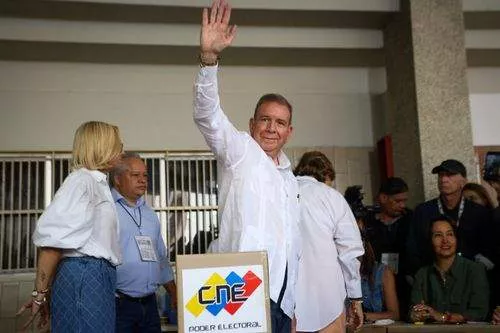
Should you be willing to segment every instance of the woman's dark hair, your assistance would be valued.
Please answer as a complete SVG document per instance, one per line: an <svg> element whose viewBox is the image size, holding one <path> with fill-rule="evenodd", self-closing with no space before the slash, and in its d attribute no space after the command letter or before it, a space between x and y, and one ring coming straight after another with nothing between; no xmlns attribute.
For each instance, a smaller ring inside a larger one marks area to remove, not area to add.
<svg viewBox="0 0 500 333"><path fill-rule="evenodd" d="M365 237L363 240L364 254L361 258L360 273L362 278L366 278L368 280L370 288L373 290L375 283L374 269L376 264L376 259L374 251L371 244Z"/></svg>
<svg viewBox="0 0 500 333"><path fill-rule="evenodd" d="M466 190L469 190L474 192L478 194L486 203L486 208L490 209L494 209L494 205L490 196L485 188L485 187L480 184L474 183L466 183L462 189L462 192Z"/></svg>
<svg viewBox="0 0 500 333"><path fill-rule="evenodd" d="M455 236L457 235L457 232L456 221L445 215L441 215L431 220L429 227L429 235L431 240L432 238L432 229L434 224L438 222L447 222L451 226Z"/></svg>
<svg viewBox="0 0 500 333"><path fill-rule="evenodd" d="M299 162L297 166L294 170L294 174L297 176L309 176L313 177L320 182L324 183L327 179L335 180L335 172L332 164L330 160L322 153L318 151L312 151L304 153Z"/></svg>

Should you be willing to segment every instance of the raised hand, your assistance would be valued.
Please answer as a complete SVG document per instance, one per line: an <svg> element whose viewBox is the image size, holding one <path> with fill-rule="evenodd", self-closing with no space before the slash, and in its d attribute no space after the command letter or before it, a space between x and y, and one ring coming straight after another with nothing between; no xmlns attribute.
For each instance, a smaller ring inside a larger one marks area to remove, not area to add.
<svg viewBox="0 0 500 333"><path fill-rule="evenodd" d="M200 38L201 58L203 62L210 63L215 63L220 52L231 44L236 34L236 25L229 25L231 10L230 5L224 0L214 0L209 13L207 8L203 9L201 34Z"/></svg>

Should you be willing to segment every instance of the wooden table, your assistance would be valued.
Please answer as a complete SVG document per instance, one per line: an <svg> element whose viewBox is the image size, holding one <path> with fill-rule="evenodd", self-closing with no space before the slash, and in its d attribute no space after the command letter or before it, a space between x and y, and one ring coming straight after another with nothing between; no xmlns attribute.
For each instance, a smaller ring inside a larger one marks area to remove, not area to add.
<svg viewBox="0 0 500 333"><path fill-rule="evenodd" d="M397 323L385 326L365 325L359 333L413 333L417 332L434 333L481 333L500 332L500 325L492 325L487 323L481 324L469 324L457 325L449 324L445 325L439 324L431 324L419 325L403 323Z"/></svg>

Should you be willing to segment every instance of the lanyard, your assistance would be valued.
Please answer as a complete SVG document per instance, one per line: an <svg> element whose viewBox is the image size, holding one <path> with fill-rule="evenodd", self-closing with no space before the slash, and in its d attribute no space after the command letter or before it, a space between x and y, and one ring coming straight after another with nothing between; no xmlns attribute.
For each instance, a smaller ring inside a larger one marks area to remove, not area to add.
<svg viewBox="0 0 500 333"><path fill-rule="evenodd" d="M122 203L123 202L119 201L118 202L126 212L131 218L138 228L140 231L140 229L142 225L142 215L141 211L140 206L138 207L139 213L139 223L137 223L136 219L134 217Z"/></svg>
<svg viewBox="0 0 500 333"><path fill-rule="evenodd" d="M456 226L457 228L459 225L459 223L464 210L464 203L465 201L463 197L462 196L461 200L457 217ZM441 200L441 198L438 198L438 208L439 212L441 215L445 215Z"/></svg>

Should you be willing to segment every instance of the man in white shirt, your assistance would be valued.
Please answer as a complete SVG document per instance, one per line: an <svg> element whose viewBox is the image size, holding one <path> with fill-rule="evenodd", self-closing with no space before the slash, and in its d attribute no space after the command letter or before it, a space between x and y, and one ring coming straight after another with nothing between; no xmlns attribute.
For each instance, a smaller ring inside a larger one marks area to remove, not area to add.
<svg viewBox="0 0 500 333"><path fill-rule="evenodd" d="M250 122L250 134L238 131L230 122L220 107L217 82L218 57L221 51L230 45L235 36L236 27L229 25L231 7L224 1L214 1L210 12L204 8L200 44L201 49L200 60L201 68L195 83L195 102L194 119L209 146L216 156L221 170L219 209L220 230L217 248L219 252L267 251L269 266L272 327L273 332L290 332L295 300L294 287L296 282L299 253L298 210L298 185L291 171L291 163L282 150L292 132L292 106L283 96L276 94L268 94L261 97L256 106L254 115Z"/></svg>

